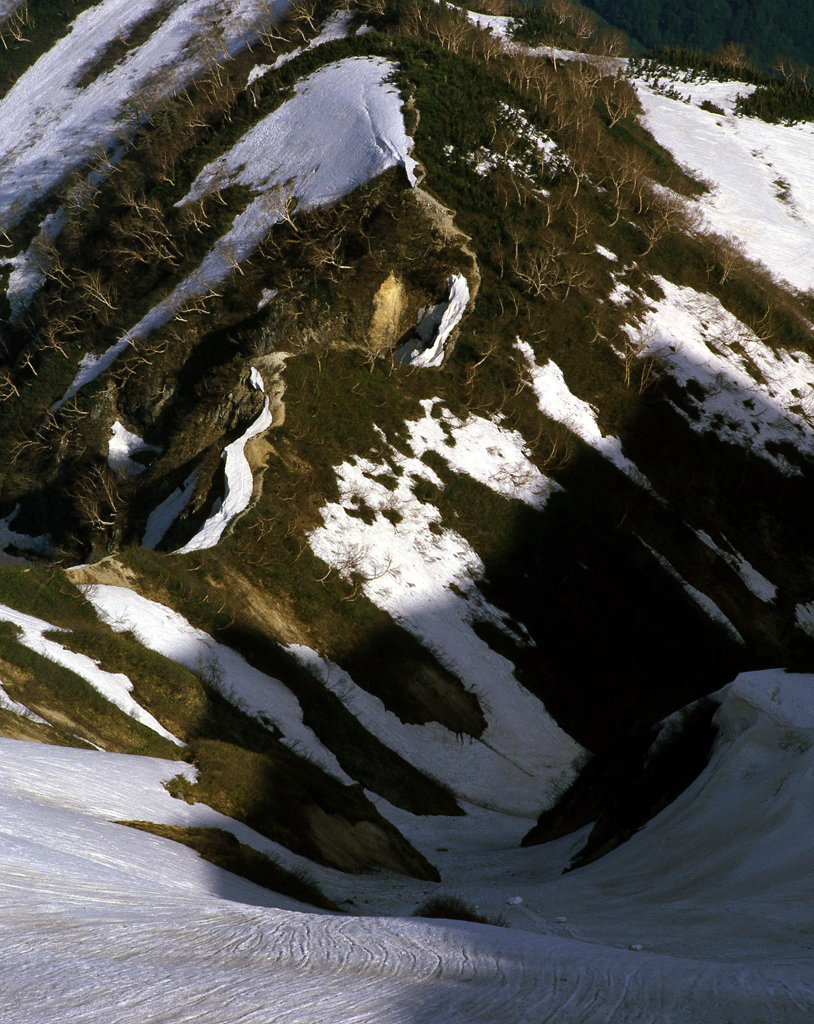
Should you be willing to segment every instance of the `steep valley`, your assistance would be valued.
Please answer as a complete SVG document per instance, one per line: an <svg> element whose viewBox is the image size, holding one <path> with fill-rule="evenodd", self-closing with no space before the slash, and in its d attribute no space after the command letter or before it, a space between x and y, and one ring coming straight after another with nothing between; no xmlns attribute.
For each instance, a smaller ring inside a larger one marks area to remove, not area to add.
<svg viewBox="0 0 814 1024"><path fill-rule="evenodd" d="M493 2L473 11L433 1L174 0L26 3L0 5L0 418L0 892L3 900L2 1021L437 1022L801 1022L812 1019L811 760L814 705L814 299L814 124L797 116L798 93L772 86L789 115L762 120L760 86L714 69L625 56L618 33L598 31L582 6L556 0L524 10Z"/></svg>

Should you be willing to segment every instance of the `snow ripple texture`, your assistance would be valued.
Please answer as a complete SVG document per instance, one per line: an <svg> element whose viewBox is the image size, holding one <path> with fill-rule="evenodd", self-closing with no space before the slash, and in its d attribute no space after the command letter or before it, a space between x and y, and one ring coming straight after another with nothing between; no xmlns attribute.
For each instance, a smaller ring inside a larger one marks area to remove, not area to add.
<svg viewBox="0 0 814 1024"><path fill-rule="evenodd" d="M524 891L511 930L465 923L316 914L200 861L191 850L108 823L111 817L177 821L201 810L171 799L160 783L186 767L170 761L47 747L0 738L0 965L6 1006L15 1006L14 1022L166 1022L324 1024L474 1024L480 1022L586 1024L760 1024L803 1024L814 1017L814 981L810 969L814 870L809 792L814 762L814 678L773 671L744 674L717 695L719 736L709 765L695 784L621 848L576 873L542 875L539 847L514 854L528 858L526 870L507 872L502 889ZM473 856L460 878L480 883L481 863ZM536 931L524 930L523 913L537 917Z"/></svg>

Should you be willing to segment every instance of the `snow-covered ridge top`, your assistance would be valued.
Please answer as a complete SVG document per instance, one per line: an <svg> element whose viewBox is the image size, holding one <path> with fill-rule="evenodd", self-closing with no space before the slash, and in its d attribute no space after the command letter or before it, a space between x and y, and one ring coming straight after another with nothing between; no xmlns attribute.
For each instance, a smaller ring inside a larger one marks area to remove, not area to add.
<svg viewBox="0 0 814 1024"><path fill-rule="evenodd" d="M307 209L331 203L396 164L404 166L411 183L415 184L415 162L410 154L413 143L405 131L399 92L389 81L397 68L392 62L380 57L353 57L327 65L297 83L292 97L247 132L228 152L204 168L178 206L234 184L241 184L258 192L285 185L300 207Z"/></svg>

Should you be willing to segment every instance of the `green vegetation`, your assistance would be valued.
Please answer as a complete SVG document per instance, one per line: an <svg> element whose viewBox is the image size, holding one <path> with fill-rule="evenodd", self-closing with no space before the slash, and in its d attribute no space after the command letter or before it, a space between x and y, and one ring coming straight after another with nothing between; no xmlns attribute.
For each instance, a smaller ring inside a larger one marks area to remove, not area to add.
<svg viewBox="0 0 814 1024"><path fill-rule="evenodd" d="M805 81L775 81L761 86L748 96L739 97L736 106L736 113L757 117L769 122L791 124L798 122L814 122L814 85L807 75Z"/></svg>
<svg viewBox="0 0 814 1024"><path fill-rule="evenodd" d="M338 912L338 906L322 893L316 883L303 871L296 872L285 868L272 857L238 841L231 832L215 828L173 826L140 821L121 821L120 824L183 844L195 850L202 858L219 867L265 888L321 909Z"/></svg>
<svg viewBox="0 0 814 1024"><path fill-rule="evenodd" d="M488 917L479 913L476 907L468 901L453 895L444 895L428 898L414 911L414 917L454 920L485 924L501 927L509 927L502 915L495 917Z"/></svg>
<svg viewBox="0 0 814 1024"><path fill-rule="evenodd" d="M754 60L767 69L771 66L777 54L783 54L801 64L814 63L814 13L806 0L756 0L748 4L733 0L586 0L586 4L609 22L620 27L648 49L666 45L688 47L712 53L730 43L741 44Z"/></svg>

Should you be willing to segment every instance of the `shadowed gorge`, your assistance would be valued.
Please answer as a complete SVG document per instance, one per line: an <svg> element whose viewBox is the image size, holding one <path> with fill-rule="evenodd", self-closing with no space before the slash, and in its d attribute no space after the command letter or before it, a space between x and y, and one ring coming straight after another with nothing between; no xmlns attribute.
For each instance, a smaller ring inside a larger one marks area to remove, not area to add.
<svg viewBox="0 0 814 1024"><path fill-rule="evenodd" d="M640 30L595 4L485 0L472 9L433 0L170 0L29 1L0 3L0 655L0 978L26 1021L193 1018L207 1023L474 1024L484 1019L803 1024L814 1012L806 955L812 932L809 780L814 722L814 315L812 135L807 75L789 59L773 76L750 66L738 46L705 55L676 10L630 8ZM646 15L677 34L671 48L628 57L645 38ZM707 34L731 32L724 2L705 13Z"/></svg>

